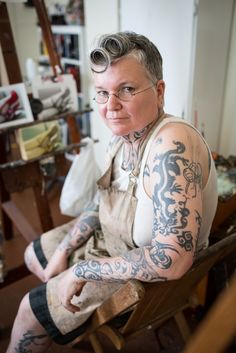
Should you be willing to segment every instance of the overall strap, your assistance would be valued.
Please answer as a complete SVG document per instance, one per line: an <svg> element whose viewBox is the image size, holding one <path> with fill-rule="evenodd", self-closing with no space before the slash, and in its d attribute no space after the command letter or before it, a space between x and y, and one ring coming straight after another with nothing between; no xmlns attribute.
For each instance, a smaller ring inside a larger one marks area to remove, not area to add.
<svg viewBox="0 0 236 353"><path fill-rule="evenodd" d="M113 163L115 156L123 143L122 138L119 137L114 143L111 148L111 150L109 154L109 165L105 172L100 178L97 182L99 189L104 189L109 187L110 185L112 173L112 169Z"/></svg>

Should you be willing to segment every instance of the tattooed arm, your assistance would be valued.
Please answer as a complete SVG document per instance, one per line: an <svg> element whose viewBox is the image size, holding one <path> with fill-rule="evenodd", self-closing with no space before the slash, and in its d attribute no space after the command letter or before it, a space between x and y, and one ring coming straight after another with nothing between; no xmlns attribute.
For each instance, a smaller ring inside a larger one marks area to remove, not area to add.
<svg viewBox="0 0 236 353"><path fill-rule="evenodd" d="M68 266L68 258L74 250L78 248L90 237L94 230L100 227L99 219L98 214L98 206L96 203L92 203L80 216L77 221L72 228L59 245L52 256L46 267L44 271L44 281L48 281L48 279L60 273L65 270Z"/></svg>
<svg viewBox="0 0 236 353"><path fill-rule="evenodd" d="M189 269L193 262L197 239L200 230L202 210L202 196L203 174L208 172L208 157L205 147L199 136L195 136L189 127L178 134L178 127L166 134L164 130L159 135L150 153L145 171L145 188L153 202L153 222L152 241L150 245L129 251L125 256L86 261L82 261L71 268L70 277L71 281L79 286L85 281L93 281L120 282L135 279L148 282L175 279L180 277ZM71 286L65 286L61 298L67 308L71 305L69 300L72 296Z"/></svg>
<svg viewBox="0 0 236 353"><path fill-rule="evenodd" d="M81 246L90 236L92 232L100 227L98 212L98 204L92 203L80 216L75 224L71 230L63 240L58 247L59 250L66 252L67 255L70 255L73 251Z"/></svg>

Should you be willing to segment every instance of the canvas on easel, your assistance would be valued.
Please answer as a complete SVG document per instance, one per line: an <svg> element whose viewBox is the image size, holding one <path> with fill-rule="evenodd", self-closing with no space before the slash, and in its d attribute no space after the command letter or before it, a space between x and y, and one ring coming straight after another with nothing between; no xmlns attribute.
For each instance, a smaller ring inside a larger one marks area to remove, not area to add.
<svg viewBox="0 0 236 353"><path fill-rule="evenodd" d="M63 74L56 77L52 76L42 77L44 76L36 76L32 82L32 91L33 97L39 99L42 104L42 111L38 115L39 120L52 116L65 113L74 112L78 111L78 98L76 84L75 80L71 74Z"/></svg>
<svg viewBox="0 0 236 353"><path fill-rule="evenodd" d="M14 84L0 87L0 129L18 125L30 122L34 120L26 90L25 86L22 82L18 84Z"/></svg>

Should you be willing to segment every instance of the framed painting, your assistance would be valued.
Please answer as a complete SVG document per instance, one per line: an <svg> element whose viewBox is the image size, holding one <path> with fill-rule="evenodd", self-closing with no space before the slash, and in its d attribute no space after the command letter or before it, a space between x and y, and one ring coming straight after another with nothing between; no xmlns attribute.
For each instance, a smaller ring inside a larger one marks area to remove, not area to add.
<svg viewBox="0 0 236 353"><path fill-rule="evenodd" d="M17 84L13 84L8 86L4 86L0 87L0 129L23 124L30 122L34 120L32 112L26 90L24 83Z"/></svg>
<svg viewBox="0 0 236 353"><path fill-rule="evenodd" d="M42 111L38 115L38 119L44 119L55 115L72 112L78 112L78 96L77 92L76 83L72 75L70 74L64 74L57 77L49 77L36 76L32 82L32 91L33 97L40 100L42 105Z"/></svg>

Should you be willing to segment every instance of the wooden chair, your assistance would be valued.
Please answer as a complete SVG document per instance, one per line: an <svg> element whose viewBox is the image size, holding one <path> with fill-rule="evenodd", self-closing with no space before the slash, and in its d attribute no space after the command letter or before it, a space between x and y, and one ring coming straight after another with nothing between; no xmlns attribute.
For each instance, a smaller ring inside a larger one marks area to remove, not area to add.
<svg viewBox="0 0 236 353"><path fill-rule="evenodd" d="M129 281L98 308L96 310L92 316L91 323L86 332L77 338L72 344L77 344L85 339L89 339L96 353L103 353L103 349L98 337L97 333L105 334L113 343L118 350L122 348L127 340L139 334L143 331L151 328L155 329L171 318L174 318L185 341L189 340L190 334L190 330L182 310L193 306L193 294L197 285L202 279L216 263L224 259L229 255L235 252L236 248L236 233L221 240L202 252L192 267L181 279L172 281L151 283L144 283L134 280ZM117 329L117 320L119 320L120 325Z"/></svg>

